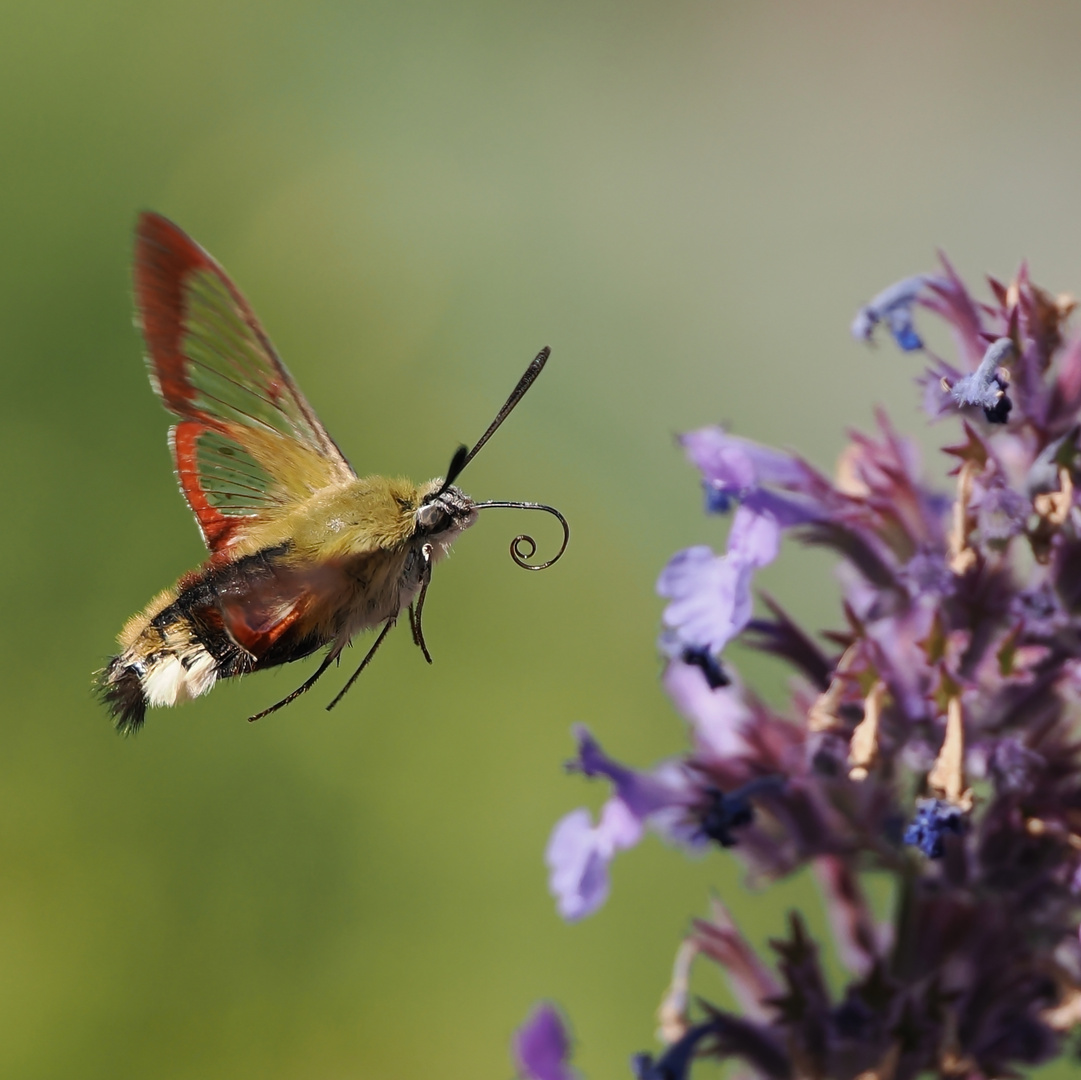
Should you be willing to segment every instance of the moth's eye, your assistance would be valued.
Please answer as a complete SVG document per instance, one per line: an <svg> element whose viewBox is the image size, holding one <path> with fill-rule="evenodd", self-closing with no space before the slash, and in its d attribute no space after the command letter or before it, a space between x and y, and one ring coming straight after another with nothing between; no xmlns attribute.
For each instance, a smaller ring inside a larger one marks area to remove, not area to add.
<svg viewBox="0 0 1081 1080"><path fill-rule="evenodd" d="M444 519L446 513L443 507L436 501L432 501L422 505L417 511L416 516L417 525L424 528L430 528L436 525Z"/></svg>

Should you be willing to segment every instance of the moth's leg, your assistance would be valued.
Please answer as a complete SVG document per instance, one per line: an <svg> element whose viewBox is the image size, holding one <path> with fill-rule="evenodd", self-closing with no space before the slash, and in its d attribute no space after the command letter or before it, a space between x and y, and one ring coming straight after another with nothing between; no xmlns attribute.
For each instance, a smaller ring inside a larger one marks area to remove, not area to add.
<svg viewBox="0 0 1081 1080"><path fill-rule="evenodd" d="M409 606L409 618L414 642L421 650L426 660L429 664L433 662L423 635L422 622L422 612L427 589L431 578L431 562L432 546L427 544L422 547L421 553L424 560L424 569L422 574L420 591L416 600Z"/></svg>
<svg viewBox="0 0 1081 1080"><path fill-rule="evenodd" d="M417 601L409 606L409 614L410 624L413 635L414 644L420 648L427 663L432 664L433 661L425 642L423 635L423 631L420 622L420 608ZM423 590L420 595L421 599L423 598Z"/></svg>
<svg viewBox="0 0 1081 1080"><path fill-rule="evenodd" d="M351 687L357 678L368 664L382 643L389 631L395 624L395 620L392 618L387 620L379 635L359 666L342 689L326 708L328 711L334 708Z"/></svg>
<svg viewBox="0 0 1081 1080"><path fill-rule="evenodd" d="M299 687L283 699L270 707L248 718L250 723L256 721L272 713L289 704L312 687L324 673L333 661L338 657L340 650L336 648L331 648L315 673Z"/></svg>

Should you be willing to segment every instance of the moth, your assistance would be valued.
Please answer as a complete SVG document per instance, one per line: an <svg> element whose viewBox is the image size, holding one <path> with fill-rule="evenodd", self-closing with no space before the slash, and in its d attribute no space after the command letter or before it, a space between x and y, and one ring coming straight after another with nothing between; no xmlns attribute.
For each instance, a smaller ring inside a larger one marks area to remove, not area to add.
<svg viewBox="0 0 1081 1080"><path fill-rule="evenodd" d="M511 507L549 512L563 525L562 546L547 563L531 563L537 543L525 533L511 541L511 558L526 569L544 569L562 556L570 536L567 522L556 509L538 503L472 500L453 483L510 413L546 365L549 349L538 353L481 439L470 449L459 446L445 475L421 484L379 476L358 477L293 380L242 294L215 260L176 225L158 214L140 216L135 241L134 288L138 320L145 339L150 381L167 409L178 418L168 435L179 486L198 523L210 557L127 622L118 638L121 650L98 675L99 689L120 733L139 730L148 708L174 705L205 695L218 681L296 661L327 648L319 668L293 693L249 719L267 716L309 690L360 631L382 627L363 661L327 708L337 705L406 609L415 642L431 664L422 629L422 611L433 568L484 508Z"/></svg>

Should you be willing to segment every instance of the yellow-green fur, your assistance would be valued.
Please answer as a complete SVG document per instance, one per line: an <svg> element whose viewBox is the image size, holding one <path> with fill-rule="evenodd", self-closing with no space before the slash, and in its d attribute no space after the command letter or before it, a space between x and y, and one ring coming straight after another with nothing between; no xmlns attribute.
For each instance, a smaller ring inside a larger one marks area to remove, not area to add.
<svg viewBox="0 0 1081 1080"><path fill-rule="evenodd" d="M230 556L236 558L291 541L289 561L295 564L313 563L396 548L407 541L415 529L414 514L423 496L436 487L438 481L432 481L419 488L407 479L373 476L325 487L301 502L288 506L279 514L244 529L242 538L229 547Z"/></svg>

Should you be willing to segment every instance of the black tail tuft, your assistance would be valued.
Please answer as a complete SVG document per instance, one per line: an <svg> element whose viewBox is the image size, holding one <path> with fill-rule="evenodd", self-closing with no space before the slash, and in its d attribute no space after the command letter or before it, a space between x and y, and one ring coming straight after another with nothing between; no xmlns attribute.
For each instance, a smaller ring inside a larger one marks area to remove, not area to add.
<svg viewBox="0 0 1081 1080"><path fill-rule="evenodd" d="M141 727L145 719L146 703L140 678L131 667L122 663L120 657L114 657L99 676L98 687L101 696L113 717L116 730L123 735L135 734Z"/></svg>

